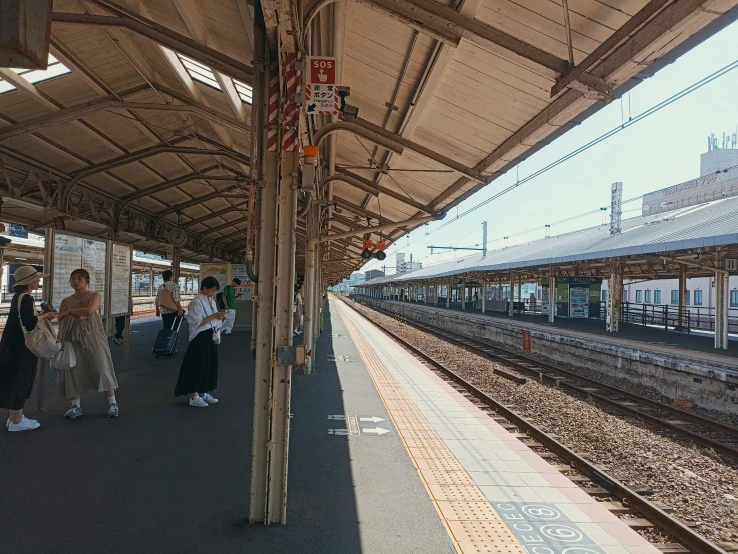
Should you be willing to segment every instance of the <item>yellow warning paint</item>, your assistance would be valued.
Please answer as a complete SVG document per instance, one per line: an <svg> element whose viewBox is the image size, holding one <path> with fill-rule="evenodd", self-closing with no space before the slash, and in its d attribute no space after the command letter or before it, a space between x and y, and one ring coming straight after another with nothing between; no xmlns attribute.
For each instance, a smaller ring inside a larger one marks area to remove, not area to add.
<svg viewBox="0 0 738 554"><path fill-rule="evenodd" d="M525 554L525 550L504 523L425 417L414 405L403 389L348 316L350 308L342 302L337 302L342 318L372 380L424 486L456 549L459 554Z"/></svg>

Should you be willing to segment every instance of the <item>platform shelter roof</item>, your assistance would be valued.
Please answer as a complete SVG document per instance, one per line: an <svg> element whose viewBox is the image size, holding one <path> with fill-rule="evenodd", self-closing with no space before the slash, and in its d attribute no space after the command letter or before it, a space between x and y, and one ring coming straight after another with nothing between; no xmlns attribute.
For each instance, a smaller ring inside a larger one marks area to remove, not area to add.
<svg viewBox="0 0 738 554"><path fill-rule="evenodd" d="M406 221L452 208L538 150L738 18L738 0L579 0L575 2L503 0L100 0L54 0L49 72L20 72L0 67L0 192L5 200L2 219L41 228L49 226L103 238L112 235L143 250L165 254L171 230L182 227L188 235L181 259L243 261L247 234L256 224L247 207L250 192L259 184L253 173L252 109L254 83L266 65L255 58L254 21L264 21L268 49L287 71L286 52L337 57L337 83L351 90L346 102L359 112L356 118L303 115L300 125L301 143L320 142L320 178L334 177L315 192L323 207L321 230L328 234L360 231L369 223L390 225L381 232L327 242L324 275L333 283L362 266L362 238L392 243L419 224ZM297 225L297 267L301 272L306 228L304 219Z"/></svg>
<svg viewBox="0 0 738 554"><path fill-rule="evenodd" d="M625 278L664 278L678 275L680 265L687 266L689 276L714 274L715 268L722 268L716 256L738 257L738 197L731 197L652 215L628 219L622 222L621 233L611 234L609 224L507 247L490 252L484 257L477 255L424 268L414 272L366 281L365 286L396 282L440 281L467 277L469 281L479 281L483 278L492 279L513 273L530 279L552 274L563 276L575 275L608 277L616 264L622 264Z"/></svg>

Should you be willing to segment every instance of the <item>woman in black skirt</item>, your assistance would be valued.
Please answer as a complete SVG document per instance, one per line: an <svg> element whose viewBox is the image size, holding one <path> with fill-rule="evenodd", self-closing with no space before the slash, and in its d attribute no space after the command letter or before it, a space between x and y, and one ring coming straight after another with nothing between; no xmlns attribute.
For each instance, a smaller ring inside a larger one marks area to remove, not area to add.
<svg viewBox="0 0 738 554"><path fill-rule="evenodd" d="M198 407L204 407L219 402L209 393L217 387L218 369L218 358L214 334L218 333L226 314L218 310L213 299L220 287L218 281L213 277L207 277L201 282L200 292L190 303L188 307L189 344L180 369L178 381L175 388L175 396L189 395L189 406Z"/></svg>
<svg viewBox="0 0 738 554"><path fill-rule="evenodd" d="M15 283L13 289L15 294L12 299L6 325L0 341L0 408L10 409L10 416L5 425L12 432L37 429L40 425L36 420L26 418L23 414L24 403L30 397L36 376L37 358L26 346L23 329L30 331L35 328L39 319L52 318L56 317L56 313L49 313L37 316L34 307L34 301L30 293L39 288L40 279L47 276L40 273L32 266L22 266L14 273Z"/></svg>

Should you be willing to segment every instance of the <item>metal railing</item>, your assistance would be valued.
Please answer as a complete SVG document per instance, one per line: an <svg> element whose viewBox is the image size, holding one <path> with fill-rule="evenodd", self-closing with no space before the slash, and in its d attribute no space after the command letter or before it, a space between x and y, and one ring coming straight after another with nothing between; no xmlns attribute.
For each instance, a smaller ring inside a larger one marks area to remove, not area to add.
<svg viewBox="0 0 738 554"><path fill-rule="evenodd" d="M15 293L12 288L12 286L9 290L7 286L2 286L1 295L0 293L1 302L6 303L11 301ZM41 300L43 292L41 288L29 293L35 300Z"/></svg>

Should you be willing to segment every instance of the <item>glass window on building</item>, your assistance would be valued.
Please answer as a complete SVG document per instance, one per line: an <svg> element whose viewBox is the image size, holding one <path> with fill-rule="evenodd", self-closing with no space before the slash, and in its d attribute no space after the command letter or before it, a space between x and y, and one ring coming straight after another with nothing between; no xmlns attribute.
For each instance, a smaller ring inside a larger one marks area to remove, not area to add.
<svg viewBox="0 0 738 554"><path fill-rule="evenodd" d="M736 187L734 184L731 188L731 194L736 194Z"/></svg>
<svg viewBox="0 0 738 554"><path fill-rule="evenodd" d="M701 306L702 304L702 291L700 290L695 290L694 293L694 305L697 306Z"/></svg>
<svg viewBox="0 0 738 554"><path fill-rule="evenodd" d="M661 302L661 291L657 289L654 292L654 303L656 304L660 304Z"/></svg>
<svg viewBox="0 0 738 554"><path fill-rule="evenodd" d="M651 290L648 290L648 288L645 292L645 303L650 304L651 302Z"/></svg>
<svg viewBox="0 0 738 554"><path fill-rule="evenodd" d="M678 297L678 290L672 290L671 293L671 304L674 305L678 305L679 302Z"/></svg>
<svg viewBox="0 0 738 554"><path fill-rule="evenodd" d="M690 290L686 290L686 305L690 305Z"/></svg>
<svg viewBox="0 0 738 554"><path fill-rule="evenodd" d="M730 291L730 306L733 307L738 307L738 290L734 290Z"/></svg>
<svg viewBox="0 0 738 554"><path fill-rule="evenodd" d="M636 290L636 303L642 303L642 290Z"/></svg>
<svg viewBox="0 0 738 554"><path fill-rule="evenodd" d="M701 202L701 196L699 195L697 195L697 202Z"/></svg>
<svg viewBox="0 0 738 554"><path fill-rule="evenodd" d="M727 189L723 188L722 191L722 196L726 196L727 194Z"/></svg>
<svg viewBox="0 0 738 554"><path fill-rule="evenodd" d="M601 301L604 303L608 302L607 301L607 290L602 290L601 293Z"/></svg>
<svg viewBox="0 0 738 554"><path fill-rule="evenodd" d="M623 298L624 302L628 302L629 300L629 290L625 289L627 290L624 290L624 294Z"/></svg>

